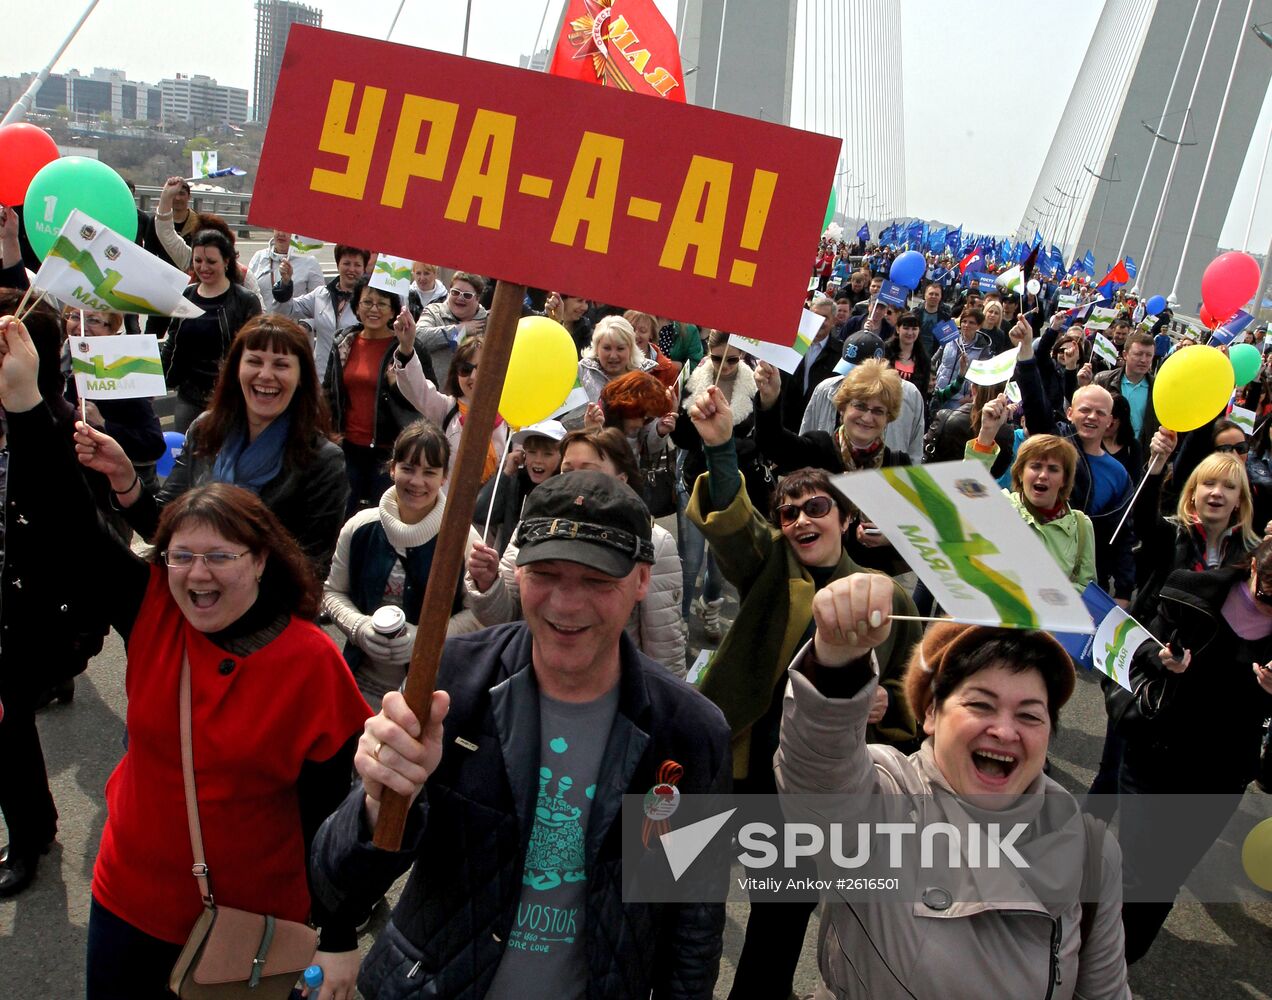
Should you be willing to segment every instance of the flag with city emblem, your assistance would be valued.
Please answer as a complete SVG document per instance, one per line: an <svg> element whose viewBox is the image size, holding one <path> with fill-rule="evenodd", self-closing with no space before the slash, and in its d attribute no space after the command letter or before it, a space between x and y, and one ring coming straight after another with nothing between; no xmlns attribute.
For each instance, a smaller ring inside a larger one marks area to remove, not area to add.
<svg viewBox="0 0 1272 1000"><path fill-rule="evenodd" d="M72 210L32 283L34 287L75 308L131 314L193 318L204 313L181 293L189 286L189 276L77 210Z"/></svg>

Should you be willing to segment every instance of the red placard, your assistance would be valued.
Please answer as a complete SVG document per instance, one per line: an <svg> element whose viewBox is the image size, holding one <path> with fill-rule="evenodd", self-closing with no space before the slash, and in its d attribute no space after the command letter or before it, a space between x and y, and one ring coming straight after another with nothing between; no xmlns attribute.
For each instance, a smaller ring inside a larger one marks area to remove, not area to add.
<svg viewBox="0 0 1272 1000"><path fill-rule="evenodd" d="M307 234L589 298L780 343L793 341L838 155L839 140L742 117L446 54L297 25L290 33L249 213L251 224Z"/></svg>

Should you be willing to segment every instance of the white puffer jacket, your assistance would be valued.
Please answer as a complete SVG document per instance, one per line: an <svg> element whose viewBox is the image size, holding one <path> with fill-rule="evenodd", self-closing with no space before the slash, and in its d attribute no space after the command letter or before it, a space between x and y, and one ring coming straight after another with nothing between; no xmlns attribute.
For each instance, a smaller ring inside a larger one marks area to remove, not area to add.
<svg viewBox="0 0 1272 1000"><path fill-rule="evenodd" d="M625 630L642 652L661 663L678 676L685 675L686 631L680 609L683 583L681 564L674 537L665 529L654 523L651 538L655 554L649 589L644 600L637 602ZM483 627L511 622L522 617L518 586L515 574L518 547L515 541L509 543L501 559L498 576L487 592L478 592L470 573L465 574L466 603Z"/></svg>

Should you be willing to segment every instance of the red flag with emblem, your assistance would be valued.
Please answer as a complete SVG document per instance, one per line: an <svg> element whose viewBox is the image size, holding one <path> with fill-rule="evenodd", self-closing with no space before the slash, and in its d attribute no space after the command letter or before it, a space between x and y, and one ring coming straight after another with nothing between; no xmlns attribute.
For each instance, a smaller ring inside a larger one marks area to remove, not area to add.
<svg viewBox="0 0 1272 1000"><path fill-rule="evenodd" d="M628 91L685 102L682 67L675 33L651 0L569 0L563 29L557 43L550 67L552 74Z"/></svg>

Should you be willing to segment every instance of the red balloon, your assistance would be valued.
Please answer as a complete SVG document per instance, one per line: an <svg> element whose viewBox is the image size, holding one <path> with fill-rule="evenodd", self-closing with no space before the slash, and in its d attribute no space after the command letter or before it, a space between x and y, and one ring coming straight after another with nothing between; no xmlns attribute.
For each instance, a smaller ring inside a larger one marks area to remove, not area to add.
<svg viewBox="0 0 1272 1000"><path fill-rule="evenodd" d="M59 157L59 153L55 142L49 134L41 128L25 122L18 122L0 127L0 204L8 206L22 206L28 188L33 177L41 168Z"/></svg>
<svg viewBox="0 0 1272 1000"><path fill-rule="evenodd" d="M1206 328L1213 329L1219 324L1204 303L1200 308L1199 317Z"/></svg>
<svg viewBox="0 0 1272 1000"><path fill-rule="evenodd" d="M1243 252L1231 251L1219 256L1210 263L1203 274L1201 288L1203 303L1214 317L1228 317L1232 315L1254 296L1259 287L1260 271L1259 266L1253 258Z"/></svg>

